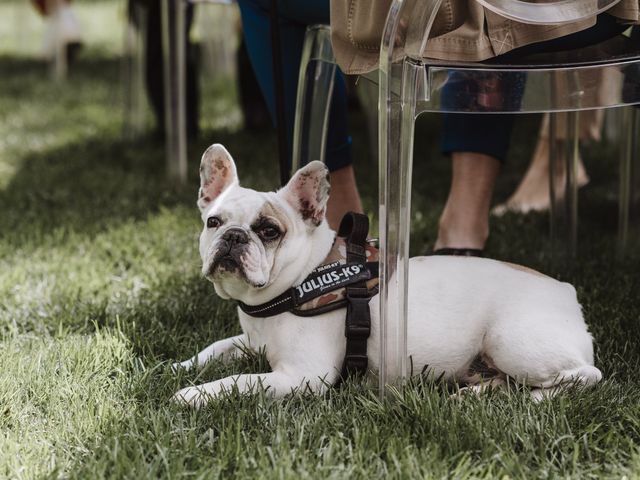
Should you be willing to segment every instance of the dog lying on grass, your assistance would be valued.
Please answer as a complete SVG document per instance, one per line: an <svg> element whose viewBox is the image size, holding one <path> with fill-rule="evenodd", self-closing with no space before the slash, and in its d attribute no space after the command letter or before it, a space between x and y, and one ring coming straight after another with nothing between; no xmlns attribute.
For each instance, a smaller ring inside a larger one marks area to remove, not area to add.
<svg viewBox="0 0 640 480"><path fill-rule="evenodd" d="M424 371L469 385L471 391L504 384L508 378L530 386L533 397L540 399L567 383L596 384L601 378L601 372L593 364L593 346L573 287L527 268L483 258L429 256L411 258L408 286L408 351L414 371ZM263 304L302 282L329 254L336 237L324 218L330 188L327 169L322 162L312 162L297 172L285 187L276 192L260 192L240 187L234 162L225 148L217 144L208 148L201 159L201 181L198 202L204 224L200 239L203 276L212 282L218 295L250 306ZM269 373L236 375L201 385L184 388L175 394L175 401L198 407L236 385L241 393L260 385L274 396L283 396L300 387L320 394L338 380L345 353L345 312L344 308L312 317L301 317L288 312L265 318L253 317L237 309L243 334L215 342L189 360L173 366L184 368L202 366L211 359L233 357L246 348L264 351L273 370ZM370 369L378 370L379 342L378 295L370 300L371 333L367 344Z"/></svg>

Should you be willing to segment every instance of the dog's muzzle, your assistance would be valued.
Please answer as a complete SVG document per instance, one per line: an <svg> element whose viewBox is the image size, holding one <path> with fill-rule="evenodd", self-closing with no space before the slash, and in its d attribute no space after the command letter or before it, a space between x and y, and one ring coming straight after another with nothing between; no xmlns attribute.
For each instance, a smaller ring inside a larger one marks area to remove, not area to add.
<svg viewBox="0 0 640 480"><path fill-rule="evenodd" d="M213 275L218 269L222 269L226 271L234 271L240 268L242 263L241 259L249 244L249 235L241 228L233 227L225 231L218 243L218 247L210 266L208 274Z"/></svg>

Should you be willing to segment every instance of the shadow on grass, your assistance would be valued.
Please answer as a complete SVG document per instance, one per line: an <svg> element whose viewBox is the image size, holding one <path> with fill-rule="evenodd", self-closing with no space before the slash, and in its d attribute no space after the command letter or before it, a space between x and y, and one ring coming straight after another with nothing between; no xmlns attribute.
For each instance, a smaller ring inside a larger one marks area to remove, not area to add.
<svg viewBox="0 0 640 480"><path fill-rule="evenodd" d="M80 233L94 234L121 221L142 219L161 209L181 205L193 208L194 217L198 215L195 202L199 179L197 175L199 164L199 153L206 148L204 141L191 145L188 182L183 186L166 176L164 150L163 145L148 139L134 143L112 138L92 138L87 140L25 156L8 186L0 191L0 210L4 212L0 224L0 236L12 243L22 243L59 229L65 229ZM248 152L247 143L255 145L255 137L244 133L208 132L208 136L226 145L239 154L238 164L245 184L268 186L278 174L267 168L256 171L246 165L255 161L256 155ZM272 161L267 150L265 161Z"/></svg>
<svg viewBox="0 0 640 480"><path fill-rule="evenodd" d="M0 208L6 213L2 220L3 235L18 238L36 233L45 234L60 228L89 233L94 233L117 220L143 217L163 206L170 206L187 201L187 190L173 185L165 179L162 164L162 151L159 147L139 148L109 139L95 139L68 145L41 153L27 155L9 185L0 192Z"/></svg>

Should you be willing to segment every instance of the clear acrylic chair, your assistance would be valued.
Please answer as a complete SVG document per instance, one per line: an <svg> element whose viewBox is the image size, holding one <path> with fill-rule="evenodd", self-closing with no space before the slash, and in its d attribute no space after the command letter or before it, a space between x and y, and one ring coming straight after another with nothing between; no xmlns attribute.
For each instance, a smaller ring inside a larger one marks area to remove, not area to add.
<svg viewBox="0 0 640 480"><path fill-rule="evenodd" d="M67 58L66 43L64 37L64 20L60 0L47 0L46 5L46 10L50 13L46 16L48 41L52 43L48 45L51 77L56 81L61 81L66 78L68 69Z"/></svg>
<svg viewBox="0 0 640 480"><path fill-rule="evenodd" d="M379 129L381 277L380 290L381 351L380 385L382 393L387 384L400 384L407 377L407 290L414 124L416 117L422 112L445 112L479 114L508 113L567 112L566 211L570 251L574 253L577 236L577 190L576 175L578 140L578 111L583 110L612 108L640 103L639 75L640 49L619 38L608 46L572 53L571 57L558 56L555 61L543 60L520 65L444 62L423 57L431 27L442 0L394 0L389 11L381 45L379 76ZM524 23L543 24L558 24L575 22L594 16L615 4L618 0L570 0L538 2L511 0L475 0L495 13ZM637 124L637 109L626 111L625 141L621 159L621 238L626 239L629 189L629 172ZM599 97L596 71L618 78L610 86L613 94ZM482 97L495 93L496 85L504 87L499 93L504 101L488 108ZM550 133L551 137L550 168L554 168L556 156L555 125L551 122ZM478 91L455 90L455 81L473 82ZM444 87L454 89L455 102L447 101L442 94ZM552 205L557 205L554 184L551 180ZM519 102L508 101L521 95L524 88L524 94Z"/></svg>
<svg viewBox="0 0 640 480"><path fill-rule="evenodd" d="M577 237L577 195L578 111L610 108L640 103L640 47L617 41L601 49L597 48L563 59L560 54L552 65L540 59L536 65L506 65L433 61L422 56L431 26L442 0L395 0L391 6L382 41L380 70L366 76L379 85L379 167L381 268L380 301L381 336L380 391L384 393L386 384L397 384L407 377L407 355L406 294L411 202L411 177L415 118L422 112L441 112L485 114L500 113L551 113L550 132L550 171L555 171L558 158L555 113L566 112L564 152L566 174L564 203L559 202L552 174L550 180L552 237L557 236L562 218L570 252L575 252ZM293 169L312 160L324 158L329 102L336 65L330 46L329 26L314 26L307 29L300 71L295 119ZM527 23L541 24L574 22L594 16L615 4L619 0L568 0L539 3L511 0L477 0L492 11L512 19ZM623 110L624 131L621 135L619 234L621 246L626 245L628 229L631 161L638 148L638 109ZM503 85L510 85L513 90L500 91L503 98L524 95L520 102L503 102L498 109L479 108L478 96L495 93L496 80ZM452 104L442 102L442 88L460 78L483 87L474 96L463 90ZM611 83L612 95L600 96L597 78L615 78Z"/></svg>
<svg viewBox="0 0 640 480"><path fill-rule="evenodd" d="M295 110L291 169L291 175L308 162L318 160L325 162L326 152L326 142L331 101L337 69L337 64L333 53L331 41L331 28L327 25L316 24L307 27L302 51ZM377 149L377 87L371 82L366 82L359 87L358 93L366 111L369 133L375 146L373 150Z"/></svg>
<svg viewBox="0 0 640 480"><path fill-rule="evenodd" d="M166 147L166 156L167 168L169 175L175 177L182 183L186 182L187 174L187 136L186 113L186 22L186 10L189 4L229 5L233 4L234 0L162 0L162 22L164 69Z"/></svg>
<svg viewBox="0 0 640 480"><path fill-rule="evenodd" d="M125 24L124 35L124 54L122 58L122 80L125 100L124 105L123 135L130 140L136 138L145 131L146 120L145 67L145 41L147 29L148 15L147 9L135 1Z"/></svg>
<svg viewBox="0 0 640 480"><path fill-rule="evenodd" d="M337 67L331 44L331 31L328 25L312 25L307 28L302 53L296 101L291 169L291 175L302 166L314 160L325 161L325 152L329 112Z"/></svg>

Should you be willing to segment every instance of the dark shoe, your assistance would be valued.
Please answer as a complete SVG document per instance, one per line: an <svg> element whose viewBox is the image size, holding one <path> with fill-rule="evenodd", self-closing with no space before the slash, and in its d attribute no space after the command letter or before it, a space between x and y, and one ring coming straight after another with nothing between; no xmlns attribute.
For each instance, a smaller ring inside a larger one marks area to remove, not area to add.
<svg viewBox="0 0 640 480"><path fill-rule="evenodd" d="M76 61L79 54L83 47L83 42L74 41L66 44L66 51L67 61L68 65L73 65Z"/></svg>
<svg viewBox="0 0 640 480"><path fill-rule="evenodd" d="M441 248L433 251L430 255L434 255L459 256L472 257L484 257L484 253L482 249L462 248Z"/></svg>

